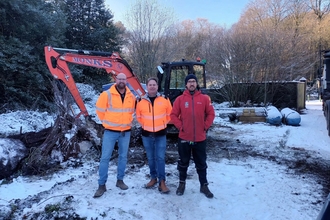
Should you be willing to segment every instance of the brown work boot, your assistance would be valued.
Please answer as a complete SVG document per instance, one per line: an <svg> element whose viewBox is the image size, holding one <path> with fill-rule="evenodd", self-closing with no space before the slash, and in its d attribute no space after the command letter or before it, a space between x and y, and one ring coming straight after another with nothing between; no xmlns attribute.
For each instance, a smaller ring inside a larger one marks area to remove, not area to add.
<svg viewBox="0 0 330 220"><path fill-rule="evenodd" d="M181 181L180 180L179 185L177 189L176 194L180 196L184 194L185 188L185 181Z"/></svg>
<svg viewBox="0 0 330 220"><path fill-rule="evenodd" d="M204 194L206 194L204 195L208 198L213 198L214 194L213 196L213 193L211 193L208 187L208 183L206 183L202 185L200 189L200 192Z"/></svg>
<svg viewBox="0 0 330 220"><path fill-rule="evenodd" d="M93 197L95 198L100 197L103 195L106 190L106 186L104 185L99 185L99 186Z"/></svg>
<svg viewBox="0 0 330 220"><path fill-rule="evenodd" d="M128 188L128 186L122 181L124 180L117 180L116 185L116 187L118 187L122 190L127 190Z"/></svg>
<svg viewBox="0 0 330 220"><path fill-rule="evenodd" d="M148 188L152 188L155 184L156 186L157 180L158 179L154 178L150 180L145 186L145 188L150 189Z"/></svg>
<svg viewBox="0 0 330 220"><path fill-rule="evenodd" d="M170 191L166 185L165 182L165 180L161 180L161 181L159 185L158 189L161 193L166 194L170 192Z"/></svg>

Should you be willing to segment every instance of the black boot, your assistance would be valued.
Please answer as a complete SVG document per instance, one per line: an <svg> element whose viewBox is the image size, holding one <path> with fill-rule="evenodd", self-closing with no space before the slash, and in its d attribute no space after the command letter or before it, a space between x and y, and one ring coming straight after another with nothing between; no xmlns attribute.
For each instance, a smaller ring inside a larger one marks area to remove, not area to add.
<svg viewBox="0 0 330 220"><path fill-rule="evenodd" d="M211 193L208 187L208 183L205 183L201 186L200 191L201 193L206 194L204 195L208 198L213 198L214 195Z"/></svg>
<svg viewBox="0 0 330 220"><path fill-rule="evenodd" d="M180 196L184 194L185 188L185 181L181 181L180 180L179 185L176 191L176 194Z"/></svg>

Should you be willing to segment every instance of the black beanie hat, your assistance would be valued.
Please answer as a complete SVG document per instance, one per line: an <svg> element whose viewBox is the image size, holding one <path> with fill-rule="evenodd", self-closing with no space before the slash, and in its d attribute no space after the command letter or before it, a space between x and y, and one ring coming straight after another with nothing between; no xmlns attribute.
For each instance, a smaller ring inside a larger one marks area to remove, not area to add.
<svg viewBox="0 0 330 220"><path fill-rule="evenodd" d="M198 84L197 78L194 74L190 74L186 76L185 81L185 85L187 85L188 80L193 79L195 79L197 84Z"/></svg>

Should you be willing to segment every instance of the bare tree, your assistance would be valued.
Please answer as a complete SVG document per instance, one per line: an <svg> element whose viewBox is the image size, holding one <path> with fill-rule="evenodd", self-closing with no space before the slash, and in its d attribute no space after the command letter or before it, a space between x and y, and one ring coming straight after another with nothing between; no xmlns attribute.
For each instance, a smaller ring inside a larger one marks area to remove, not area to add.
<svg viewBox="0 0 330 220"><path fill-rule="evenodd" d="M319 62L319 69L321 68L322 64L322 22L327 14L329 13L330 7L330 1L328 0L310 0L310 6L315 15L316 15L317 19L318 33L317 32L318 38L318 44ZM315 78L317 77L316 75Z"/></svg>
<svg viewBox="0 0 330 220"><path fill-rule="evenodd" d="M314 13L317 17L320 22L329 11L330 9L330 1L328 0L310 0L310 6Z"/></svg>
<svg viewBox="0 0 330 220"><path fill-rule="evenodd" d="M276 88L268 88L267 82L294 80L298 77L314 78L315 67L317 63L317 52L318 45L323 44L323 49L330 44L330 31L325 25L330 19L328 15L329 1L295 0L259 0L251 1L238 22L228 30L220 26L209 23L207 19L188 20L174 24L175 20L171 10L161 6L154 0L137 0L129 12L128 19L129 23L128 29L128 44L126 48L127 56L134 69L138 70L140 77L143 81L150 76L161 61L176 61L182 59L194 60L197 56L207 60L207 74L208 84L219 88L224 85L241 83L247 85L258 83L264 85L263 94L254 94L254 96L263 96L266 103L272 96L264 92L271 90L272 95L276 93ZM223 94L227 99L234 100L234 106L240 101L246 102L252 96L240 88L241 95L237 95L237 87ZM318 19L323 18L319 26L313 13L317 15Z"/></svg>
<svg viewBox="0 0 330 220"><path fill-rule="evenodd" d="M227 90L222 90L227 99L231 100L233 105L237 105L239 101L245 102L250 99L259 99L258 96L263 96L264 103L269 102L276 92L275 84L269 82L288 80L293 80L295 77L307 74L313 64L311 61L312 54L308 51L309 45L307 29L298 24L303 23L306 12L306 7L301 6L305 1L293 0L257 0L250 3L247 9L242 15L240 21L228 32L229 36L225 44L229 45L230 56L226 64L227 70L222 72L222 79L227 86ZM258 93L253 90L253 97L251 97L251 89L252 83L260 83L264 85L264 89ZM236 85L240 83L240 89L236 86L228 87L228 85ZM291 7L296 5L296 9ZM296 12L295 17L292 12ZM296 21L296 25L292 24Z"/></svg>
<svg viewBox="0 0 330 220"><path fill-rule="evenodd" d="M133 68L137 70L137 74L143 83L148 77L152 76L156 66L161 62L159 57L161 45L164 43L167 34L174 23L173 9L162 6L155 0L137 0L134 5L133 4L126 15L126 19L129 25L127 26L128 34L128 42L126 50L127 56Z"/></svg>
<svg viewBox="0 0 330 220"><path fill-rule="evenodd" d="M182 59L191 60L196 60L198 57L207 62L206 68L207 70L207 78L206 76L207 84L210 86L214 77L217 73L221 72L220 69L228 53L225 52L226 44L224 44L224 39L226 35L225 28L215 24L210 23L207 19L200 19L195 20L186 20L176 25L167 42L166 46L171 53L169 56L173 60L178 60Z"/></svg>

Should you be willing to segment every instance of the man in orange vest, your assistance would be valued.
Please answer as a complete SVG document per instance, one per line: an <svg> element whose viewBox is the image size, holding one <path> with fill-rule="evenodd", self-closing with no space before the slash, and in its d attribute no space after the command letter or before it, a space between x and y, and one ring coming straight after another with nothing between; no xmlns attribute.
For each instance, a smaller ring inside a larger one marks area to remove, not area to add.
<svg viewBox="0 0 330 220"><path fill-rule="evenodd" d="M126 85L126 75L123 73L119 73L116 77L116 83L107 90L101 93L96 103L96 112L105 129L104 131L102 143L102 153L99 168L99 177L98 182L99 186L94 196L94 198L102 196L106 190L105 184L108 177L108 169L111 156L116 142L118 141L118 153L119 153L117 169L117 179L116 186L123 190L129 189L128 187L123 181L125 173L130 137L132 123L136 100L134 96Z"/></svg>
<svg viewBox="0 0 330 220"><path fill-rule="evenodd" d="M151 78L147 79L147 92L137 104L136 111L136 117L142 128L142 139L147 155L151 178L150 182L146 184L146 188L152 188L157 182L157 177L159 181L159 186L158 188L161 193L169 193L169 190L165 183L165 160L167 123L170 121L170 115L172 108L171 104L169 100L161 96L158 92L158 82L157 78Z"/></svg>

